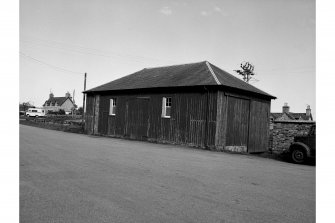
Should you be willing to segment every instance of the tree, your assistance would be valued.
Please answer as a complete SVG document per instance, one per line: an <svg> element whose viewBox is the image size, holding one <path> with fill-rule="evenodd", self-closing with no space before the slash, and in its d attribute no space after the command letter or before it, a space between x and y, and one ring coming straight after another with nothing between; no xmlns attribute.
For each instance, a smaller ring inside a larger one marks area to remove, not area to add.
<svg viewBox="0 0 335 223"><path fill-rule="evenodd" d="M243 76L243 80L248 83L249 83L250 79L252 78L251 76L255 75L254 71L254 67L251 63L247 62L243 63L245 64L242 63L240 64L241 70L234 70L234 71Z"/></svg>
<svg viewBox="0 0 335 223"><path fill-rule="evenodd" d="M22 111L26 111L30 108L34 108L36 107L32 105L28 102L24 102L19 106L21 111L22 108Z"/></svg>
<svg viewBox="0 0 335 223"><path fill-rule="evenodd" d="M79 107L77 110L78 113L76 114L81 115L83 114L83 107Z"/></svg>

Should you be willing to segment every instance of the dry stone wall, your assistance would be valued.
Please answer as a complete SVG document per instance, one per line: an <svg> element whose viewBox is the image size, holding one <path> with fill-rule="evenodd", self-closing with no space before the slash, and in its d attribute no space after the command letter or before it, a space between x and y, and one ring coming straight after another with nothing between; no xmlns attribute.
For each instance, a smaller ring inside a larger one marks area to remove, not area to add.
<svg viewBox="0 0 335 223"><path fill-rule="evenodd" d="M315 122L305 121L273 121L272 125L270 129L269 146L269 150L275 152L275 153L279 153L283 151L283 149L288 148L293 141L295 136L307 135L312 125L315 125Z"/></svg>

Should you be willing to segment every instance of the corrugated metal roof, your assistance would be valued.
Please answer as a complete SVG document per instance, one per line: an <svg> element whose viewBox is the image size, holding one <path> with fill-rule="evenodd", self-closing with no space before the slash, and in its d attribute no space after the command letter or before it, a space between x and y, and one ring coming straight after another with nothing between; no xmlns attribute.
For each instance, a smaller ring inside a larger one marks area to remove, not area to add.
<svg viewBox="0 0 335 223"><path fill-rule="evenodd" d="M84 92L94 92L118 90L143 89L151 88L172 87L195 86L208 86L212 85L221 86L225 86L265 95L274 99L275 97L264 92L253 86L239 79L206 61L202 61L202 62L178 65L152 68L146 68L137 72L86 91Z"/></svg>

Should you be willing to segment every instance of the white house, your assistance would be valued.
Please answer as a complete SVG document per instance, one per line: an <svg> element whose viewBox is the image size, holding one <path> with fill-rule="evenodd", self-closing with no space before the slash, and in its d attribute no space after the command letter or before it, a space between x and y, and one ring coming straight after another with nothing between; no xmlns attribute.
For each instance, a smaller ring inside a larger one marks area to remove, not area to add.
<svg viewBox="0 0 335 223"><path fill-rule="evenodd" d="M67 114L71 113L75 108L76 107L69 92L68 91L65 95L65 97L54 97L53 93L50 93L49 95L49 99L44 102L43 108L48 111L59 111L60 109L64 110Z"/></svg>

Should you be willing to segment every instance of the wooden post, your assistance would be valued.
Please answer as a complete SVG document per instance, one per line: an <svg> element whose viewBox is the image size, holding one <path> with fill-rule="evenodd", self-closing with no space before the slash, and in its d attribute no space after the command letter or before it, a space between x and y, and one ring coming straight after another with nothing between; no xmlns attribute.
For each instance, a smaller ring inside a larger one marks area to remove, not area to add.
<svg viewBox="0 0 335 223"><path fill-rule="evenodd" d="M83 93L83 108L82 119L82 123L84 123L85 115L85 100L86 96L85 93ZM84 91L86 90L86 83L87 73L85 73L84 78Z"/></svg>

